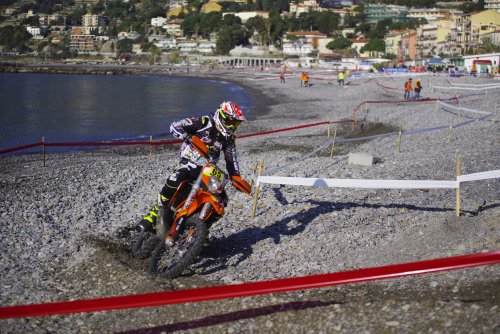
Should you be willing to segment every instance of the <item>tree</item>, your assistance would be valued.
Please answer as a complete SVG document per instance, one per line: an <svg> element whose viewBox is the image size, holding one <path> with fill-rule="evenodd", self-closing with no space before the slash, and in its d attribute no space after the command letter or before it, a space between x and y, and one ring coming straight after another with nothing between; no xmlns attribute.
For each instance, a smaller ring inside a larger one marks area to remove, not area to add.
<svg viewBox="0 0 500 334"><path fill-rule="evenodd" d="M25 44L32 38L31 34L27 32L24 26L14 26L11 25L0 28L0 45L4 46L3 50L9 50L21 52L24 52L30 49Z"/></svg>
<svg viewBox="0 0 500 334"><path fill-rule="evenodd" d="M229 54L229 52L233 47L233 38L230 27L224 26L226 27L221 28L217 36L216 47L216 53L220 54L225 55Z"/></svg>
<svg viewBox="0 0 500 334"><path fill-rule="evenodd" d="M329 12L321 12L316 18L315 22L319 31L325 34L329 35L334 31L338 29L339 21L340 21L340 17L338 14Z"/></svg>
<svg viewBox="0 0 500 334"><path fill-rule="evenodd" d="M338 38L330 42L325 47L331 50L344 50L349 48L352 44L352 43L349 39L345 38Z"/></svg>
<svg viewBox="0 0 500 334"><path fill-rule="evenodd" d="M28 17L22 20L21 23L23 25L38 27L40 27L40 17L37 15L33 15L35 16Z"/></svg>
<svg viewBox="0 0 500 334"><path fill-rule="evenodd" d="M385 50L385 41L382 39L371 39L359 50L362 52L370 52L368 51L384 52Z"/></svg>
<svg viewBox="0 0 500 334"><path fill-rule="evenodd" d="M133 42L131 39L125 38L126 39L119 40L116 44L116 49L118 53L131 53L132 51L133 46Z"/></svg>
<svg viewBox="0 0 500 334"><path fill-rule="evenodd" d="M149 51L151 54L151 60L152 64L154 64L158 61L157 60L161 54L161 49L160 49L153 43L152 42L149 46Z"/></svg>
<svg viewBox="0 0 500 334"><path fill-rule="evenodd" d="M216 32L220 29L220 25L222 18L222 14L216 11L205 14L200 15L199 30L201 34L204 38L208 38L209 37L211 33Z"/></svg>
<svg viewBox="0 0 500 334"><path fill-rule="evenodd" d="M181 24L181 29L182 29L185 36L192 36L197 34L197 32L199 25L199 17L197 13L189 13Z"/></svg>

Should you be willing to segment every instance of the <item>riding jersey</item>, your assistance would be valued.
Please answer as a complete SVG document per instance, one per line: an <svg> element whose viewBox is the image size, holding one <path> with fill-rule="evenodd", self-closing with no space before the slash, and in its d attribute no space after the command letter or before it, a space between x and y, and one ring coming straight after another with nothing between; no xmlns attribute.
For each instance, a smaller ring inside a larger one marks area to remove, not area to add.
<svg viewBox="0 0 500 334"><path fill-rule="evenodd" d="M184 140L180 150L181 159L186 159L194 163L199 166L205 165L207 161L191 144L190 136L196 135L206 144L209 149L209 156L217 163L220 157L220 151L224 152L227 170L230 176L240 176L240 170L236 152L236 148L234 140L234 136L226 137L221 134L216 128L212 116L195 116L176 121L171 124L170 129L171 134L176 137Z"/></svg>

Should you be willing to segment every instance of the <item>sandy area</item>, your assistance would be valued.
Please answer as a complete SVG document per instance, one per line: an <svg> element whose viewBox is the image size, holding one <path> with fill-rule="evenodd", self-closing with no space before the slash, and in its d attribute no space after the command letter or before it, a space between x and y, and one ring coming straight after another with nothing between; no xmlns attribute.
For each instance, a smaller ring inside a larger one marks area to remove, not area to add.
<svg viewBox="0 0 500 334"><path fill-rule="evenodd" d="M39 155L0 157L0 233L2 306L142 293L318 274L474 253L499 249L500 181L495 179L465 183L461 190L461 217L455 217L455 191L451 189L393 190L262 185L256 217L252 219L252 199L229 188L230 203L224 218L211 228L211 241L197 264L183 276L170 282L150 275L147 262L130 257L130 239L117 237L117 229L135 224L146 212L176 161L178 147L168 146L155 149L150 160L145 146L48 155L46 168L42 167ZM422 75L423 98L459 99L446 102L451 106L493 112L492 116L480 119L480 114L424 101L403 101L403 77L372 78L367 76L346 78L346 86L338 86L333 72L310 72L312 87L300 87L297 73L289 73L285 84L281 84L277 73L246 71L207 74L243 85L255 98L248 121L240 127L240 135L318 122L352 120L355 108L357 123L331 124L330 135L336 131L338 141L332 159L326 125L272 134L238 139L238 149L244 176L250 180L254 163L264 159L264 175L316 178L403 180L455 180L457 152L460 156L462 174L499 169L499 121L494 111L500 107L499 89L476 91L461 89L430 89L455 83L470 84L492 84L500 81L483 78L449 78L437 75ZM0 330L5 333L31 332L84 333L118 332L157 327L156 332L233 333L497 333L500 329L498 318L500 272L497 265L397 279L203 303L130 310L0 321ZM348 165L348 154L360 151L374 156L377 162L371 166ZM349 142L345 139L397 132L404 130L398 151L398 135ZM447 127L469 120L475 121L451 130ZM443 126L447 129L428 131ZM357 108L365 100L369 104Z"/></svg>

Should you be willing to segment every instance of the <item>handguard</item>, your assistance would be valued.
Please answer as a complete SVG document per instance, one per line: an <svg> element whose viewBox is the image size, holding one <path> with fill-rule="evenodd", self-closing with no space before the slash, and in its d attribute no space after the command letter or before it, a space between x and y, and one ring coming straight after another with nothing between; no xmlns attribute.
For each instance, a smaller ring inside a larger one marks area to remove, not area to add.
<svg viewBox="0 0 500 334"><path fill-rule="evenodd" d="M191 145L203 156L209 155L208 154L209 150L205 143L198 137L197 136L193 136L191 139Z"/></svg>
<svg viewBox="0 0 500 334"><path fill-rule="evenodd" d="M250 194L251 192L251 185L246 181L241 178L241 176L231 176L231 182L234 187L235 187L240 191L246 194Z"/></svg>

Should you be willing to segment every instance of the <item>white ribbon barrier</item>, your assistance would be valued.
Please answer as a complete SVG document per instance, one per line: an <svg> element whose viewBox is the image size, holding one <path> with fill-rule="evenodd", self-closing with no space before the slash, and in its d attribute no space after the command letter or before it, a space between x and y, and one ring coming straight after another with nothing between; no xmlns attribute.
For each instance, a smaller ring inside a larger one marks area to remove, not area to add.
<svg viewBox="0 0 500 334"><path fill-rule="evenodd" d="M460 182L474 181L479 180L483 180L495 178L499 178L500 176L500 170L494 170L490 171L476 173L463 175L457 177L457 181Z"/></svg>
<svg viewBox="0 0 500 334"><path fill-rule="evenodd" d="M312 178L282 177L276 176L258 176L256 187L261 183L302 186L341 188L388 189L423 189L438 188L453 189L459 187L459 181L454 181L438 180L434 181L422 180L379 180L357 179L334 179Z"/></svg>
<svg viewBox="0 0 500 334"><path fill-rule="evenodd" d="M494 85L496 86L474 87L455 86L447 86L449 87L441 86L433 86L434 89L451 89L470 90L476 90L474 91L480 90L495 89L499 89L500 87L500 85Z"/></svg>
<svg viewBox="0 0 500 334"><path fill-rule="evenodd" d="M474 109L467 108L455 106L448 103L442 102L443 101L438 101L438 103L446 107L454 109L466 111L474 113L477 113L485 115L491 115L492 113L487 111L483 111Z"/></svg>
<svg viewBox="0 0 500 334"><path fill-rule="evenodd" d="M456 181L438 180L381 180L359 179L335 179L313 178L290 177L270 176L261 176L257 177L256 188L262 183L269 184L321 187L342 188L384 189L454 189L459 188L460 182L480 180L495 178L500 178L500 170L489 171L458 176Z"/></svg>

